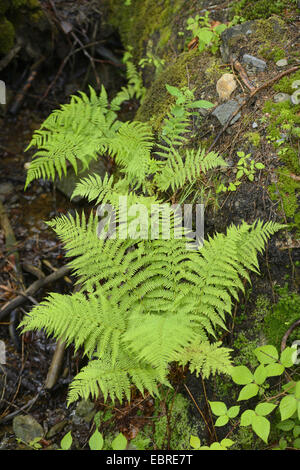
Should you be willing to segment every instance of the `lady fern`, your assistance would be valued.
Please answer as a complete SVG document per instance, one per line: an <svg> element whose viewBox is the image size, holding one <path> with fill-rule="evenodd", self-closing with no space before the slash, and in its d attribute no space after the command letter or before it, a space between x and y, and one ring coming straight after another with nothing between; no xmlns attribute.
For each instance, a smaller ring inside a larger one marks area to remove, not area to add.
<svg viewBox="0 0 300 470"><path fill-rule="evenodd" d="M129 399L131 386L135 385L143 394L147 390L153 395L159 394L159 384L168 385L169 365L175 361L183 365L189 364L191 370L208 376L217 372L226 373L230 371L230 351L211 341L216 335L216 328L226 328L226 320L232 309L232 298L238 299L238 292L244 289L243 279L250 281L249 271L258 272L257 254L263 250L266 242L281 226L272 222L249 225L244 222L238 227L230 226L225 234L217 234L205 241L201 249L191 250L185 229L180 225L173 207L165 203L165 207L171 215L168 237L164 236L162 225L149 216L149 210L166 199L164 194L171 188L173 192L182 189L198 180L209 171L224 165L225 161L217 153L206 154L203 149L193 150L186 148L191 130L191 118L197 108L211 106L207 102L195 101L193 91L168 87L176 101L165 121L157 146L148 123L118 121L117 114L123 99L132 96L138 84L138 77L129 66L130 84L109 103L105 89L98 95L90 88L90 97L83 93L50 115L33 137L31 144L39 148L29 168L26 185L36 178L60 176L67 171L67 165L88 167L91 159L104 155L114 159L124 177L90 175L79 182L72 197L80 195L97 204L108 205L113 209L102 229L109 227L111 231L99 230L99 220L92 210L88 218L83 214L63 215L48 222L64 245L69 262L81 290L71 295L51 294L25 317L21 325L24 331L44 329L47 334L80 348L89 359L88 365L76 375L70 387L68 402L102 393L105 399ZM142 236L134 236L122 222L125 214L130 227L135 222L132 210L138 204L148 211L142 220L145 229ZM127 207L125 211L117 205L121 197L126 197ZM157 231L156 236L149 236L153 226Z"/></svg>

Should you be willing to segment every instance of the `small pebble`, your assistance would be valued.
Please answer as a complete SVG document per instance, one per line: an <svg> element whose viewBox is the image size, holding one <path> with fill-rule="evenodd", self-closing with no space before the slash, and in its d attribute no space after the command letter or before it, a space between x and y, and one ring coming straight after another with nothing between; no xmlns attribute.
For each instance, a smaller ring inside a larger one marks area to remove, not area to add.
<svg viewBox="0 0 300 470"><path fill-rule="evenodd" d="M286 58L279 60L276 62L276 64L279 68L280 67L284 67L289 64L288 63L288 62Z"/></svg>
<svg viewBox="0 0 300 470"><path fill-rule="evenodd" d="M258 58L254 56L248 54L244 54L243 57L243 62L250 65L255 68L262 71L266 69L267 65L265 61Z"/></svg>
<svg viewBox="0 0 300 470"><path fill-rule="evenodd" d="M285 102L286 101L290 101L291 98L289 94L285 93L279 93L275 95L273 99L275 103Z"/></svg>
<svg viewBox="0 0 300 470"><path fill-rule="evenodd" d="M300 80L296 80L292 83L291 88L294 89L300 88Z"/></svg>
<svg viewBox="0 0 300 470"><path fill-rule="evenodd" d="M252 125L253 130L254 129L258 127L258 125L255 121Z"/></svg>
<svg viewBox="0 0 300 470"><path fill-rule="evenodd" d="M300 104L300 89L298 89L292 94L290 99L293 104L296 105Z"/></svg>

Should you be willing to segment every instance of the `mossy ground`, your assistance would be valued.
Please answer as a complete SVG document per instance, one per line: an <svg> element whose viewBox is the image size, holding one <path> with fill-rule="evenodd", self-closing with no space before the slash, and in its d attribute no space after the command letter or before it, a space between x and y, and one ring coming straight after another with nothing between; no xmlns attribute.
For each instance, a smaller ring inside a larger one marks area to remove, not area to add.
<svg viewBox="0 0 300 470"><path fill-rule="evenodd" d="M38 0L13 0L9 2L5 0L0 4L0 54L7 54L12 47L13 47L16 34L16 29L18 28L18 24L24 22L24 15L28 18L29 22L37 22L42 15L40 4Z"/></svg>
<svg viewBox="0 0 300 470"><path fill-rule="evenodd" d="M268 0L240 0L233 3L232 10L232 14L239 15L248 20L267 18L274 14L280 15L284 11L295 10L297 7L297 0L276 0L272 1Z"/></svg>

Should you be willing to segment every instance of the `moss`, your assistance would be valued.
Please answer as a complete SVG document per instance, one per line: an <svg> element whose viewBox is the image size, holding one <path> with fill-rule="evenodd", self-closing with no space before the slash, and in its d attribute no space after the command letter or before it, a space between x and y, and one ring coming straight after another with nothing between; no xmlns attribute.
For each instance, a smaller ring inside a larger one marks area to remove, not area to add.
<svg viewBox="0 0 300 470"><path fill-rule="evenodd" d="M0 18L0 54L5 54L9 52L9 51L13 46L14 42L15 32L13 24L9 21L3 16L1 17Z"/></svg>
<svg viewBox="0 0 300 470"><path fill-rule="evenodd" d="M284 9L294 9L296 6L296 0L276 0L272 1L268 0L241 0L232 6L232 11L234 15L240 15L247 20L252 20L256 19L269 18L270 16L275 14L280 15Z"/></svg>
<svg viewBox="0 0 300 470"><path fill-rule="evenodd" d="M144 100L136 115L136 119L142 121L150 121L152 125L154 132L159 132L162 122L169 110L171 105L174 101L174 97L169 94L166 89L166 84L178 87L188 86L195 89L195 97L198 99L202 91L206 94L200 97L208 100L212 99L208 96L209 90L205 73L206 68L212 67L212 63L216 64L216 59L207 52L200 53L197 48L190 51L184 52L163 70L148 90ZM215 93L215 84L213 84L214 91Z"/></svg>
<svg viewBox="0 0 300 470"><path fill-rule="evenodd" d="M257 147L259 146L261 141L261 137L259 133L257 132L247 132L249 133L245 133L245 137L253 146Z"/></svg>
<svg viewBox="0 0 300 470"><path fill-rule="evenodd" d="M292 88L292 83L296 80L300 80L300 70L297 71L289 76L284 77L277 83L273 87L275 91L291 94L296 90Z"/></svg>
<svg viewBox="0 0 300 470"><path fill-rule="evenodd" d="M145 0L142 2L139 0L132 0L130 5L126 5L123 0L108 0L110 9L109 22L118 28L122 41L125 46L133 46L134 50L134 57L137 62L143 57L147 42L156 35L158 39L156 42L160 48L164 47L166 43L170 38L172 31L172 18L182 6L184 2L183 0L167 0L163 2L158 2L155 0Z"/></svg>
<svg viewBox="0 0 300 470"><path fill-rule="evenodd" d="M280 349L282 338L287 330L291 325L295 321L299 318L300 304L300 295L295 292L289 292L287 284L283 287L278 289L279 299L278 301L268 313L265 317L264 322L264 330L269 344L272 344ZM299 337L299 333L295 330L294 335L293 333L289 339L291 342Z"/></svg>
<svg viewBox="0 0 300 470"><path fill-rule="evenodd" d="M2 0L2 2L0 4L0 15L3 15L7 10L9 6L9 0Z"/></svg>
<svg viewBox="0 0 300 470"><path fill-rule="evenodd" d="M269 193L272 200L279 201L286 216L297 232L300 233L299 215L300 213L298 198L300 187L300 183L291 177L290 174L300 174L300 164L298 154L298 145L297 136L295 131L300 125L300 105L296 106L289 102L275 103L271 101L266 101L263 111L268 116L269 122L267 129L267 138L273 143L282 164L276 171L277 177L277 182L272 183L269 187ZM292 92L291 85L293 81L300 78L299 71L291 77L286 77L273 87L279 92Z"/></svg>
<svg viewBox="0 0 300 470"><path fill-rule="evenodd" d="M276 46L272 47L272 45L271 41L265 41L264 44L259 47L258 52L260 56L267 60L272 60L275 62L279 61L281 59L285 58L285 52L283 48Z"/></svg>
<svg viewBox="0 0 300 470"><path fill-rule="evenodd" d="M189 448L189 441L192 434L197 435L197 431L196 426L191 425L191 421L188 412L189 406L189 402L182 394L177 394L174 399L170 396L166 404L171 412L170 422L168 424L167 415L159 416L160 411L159 410L155 421L155 430L153 438L156 448L161 449L165 448L168 441L168 430L170 430L170 450L185 450Z"/></svg>

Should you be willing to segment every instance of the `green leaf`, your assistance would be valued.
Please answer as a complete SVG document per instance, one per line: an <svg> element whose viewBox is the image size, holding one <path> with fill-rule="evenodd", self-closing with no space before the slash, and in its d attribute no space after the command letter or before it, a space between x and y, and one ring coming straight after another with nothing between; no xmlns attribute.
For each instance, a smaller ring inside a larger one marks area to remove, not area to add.
<svg viewBox="0 0 300 470"><path fill-rule="evenodd" d="M266 417L260 416L255 415L252 420L252 428L255 433L266 443L267 443L269 434L270 432L270 423Z"/></svg>
<svg viewBox="0 0 300 470"><path fill-rule="evenodd" d="M294 440L293 444L294 448L299 449L300 449L300 438L298 438Z"/></svg>
<svg viewBox="0 0 300 470"><path fill-rule="evenodd" d="M281 421L285 420L289 418L294 414L297 409L297 402L296 398L292 395L284 396L280 403L279 408L281 416Z"/></svg>
<svg viewBox="0 0 300 470"><path fill-rule="evenodd" d="M280 450L285 450L287 446L287 441L283 438L282 437L279 441L279 446Z"/></svg>
<svg viewBox="0 0 300 470"><path fill-rule="evenodd" d="M295 397L298 399L300 399L300 381L298 381L296 382L295 391Z"/></svg>
<svg viewBox="0 0 300 470"><path fill-rule="evenodd" d="M295 349L290 347L286 347L282 352L280 357L280 361L283 365L285 367L292 367L294 363L293 360L293 356L295 352Z"/></svg>
<svg viewBox="0 0 300 470"><path fill-rule="evenodd" d="M215 401L215 402L210 401L209 403L212 411L216 416L219 416L226 415L227 411L227 407L225 403L219 401Z"/></svg>
<svg viewBox="0 0 300 470"><path fill-rule="evenodd" d="M198 100L192 103L187 107L192 108L198 108L207 109L211 108L215 106L214 104L208 101L204 100Z"/></svg>
<svg viewBox="0 0 300 470"><path fill-rule="evenodd" d="M225 438L220 442L221 446L226 448L231 447L234 443L235 442L230 439L226 438Z"/></svg>
<svg viewBox="0 0 300 470"><path fill-rule="evenodd" d="M289 431L293 429L295 424L293 420L287 420L277 423L276 427L281 430L285 431ZM298 436L293 436L296 437Z"/></svg>
<svg viewBox="0 0 300 470"><path fill-rule="evenodd" d="M224 416L219 416L215 423L216 428L217 427L220 427L226 425L228 423L229 419L230 418L226 415L222 415Z"/></svg>
<svg viewBox="0 0 300 470"><path fill-rule="evenodd" d="M260 364L256 369L254 373L254 380L256 384L261 385L262 385L267 377L265 366L262 364Z"/></svg>
<svg viewBox="0 0 300 470"><path fill-rule="evenodd" d="M258 385L253 383L254 384L249 384L244 386L241 390L238 399L238 401L245 400L247 400L257 395L258 391L259 391L259 387Z"/></svg>
<svg viewBox="0 0 300 470"><path fill-rule="evenodd" d="M294 438L298 438L296 437L300 436L300 425L296 425L293 430L293 434Z"/></svg>
<svg viewBox="0 0 300 470"><path fill-rule="evenodd" d="M169 93L173 96L177 97L181 97L182 95L181 91L177 88L173 86L166 84L166 88Z"/></svg>
<svg viewBox="0 0 300 470"><path fill-rule="evenodd" d="M255 349L254 352L256 356L260 363L265 364L269 364L277 361L278 357L278 354L277 350L274 346L270 345L265 345Z"/></svg>
<svg viewBox="0 0 300 470"><path fill-rule="evenodd" d="M254 411L252 410L246 410L242 413L241 417L240 426L248 426L252 424L253 417L256 416Z"/></svg>
<svg viewBox="0 0 300 470"><path fill-rule="evenodd" d="M72 438L71 431L69 431L62 439L60 445L62 450L69 450L72 444Z"/></svg>
<svg viewBox="0 0 300 470"><path fill-rule="evenodd" d="M297 410L298 412L298 418L300 422L300 400L298 400Z"/></svg>
<svg viewBox="0 0 300 470"><path fill-rule="evenodd" d="M232 369L232 371L231 375L234 382L239 385L244 385L249 384L254 381L253 380L253 375L249 369L246 366L242 365L241 366L237 366Z"/></svg>
<svg viewBox="0 0 300 470"><path fill-rule="evenodd" d="M224 450L224 448L220 443L216 442L215 441L212 445L211 443L210 450Z"/></svg>
<svg viewBox="0 0 300 470"><path fill-rule="evenodd" d="M117 437L113 440L111 445L113 450L125 450L127 446L127 440L123 434L121 433L119 433Z"/></svg>
<svg viewBox="0 0 300 470"><path fill-rule="evenodd" d="M89 446L91 450L102 450L104 441L102 435L97 429L92 435L90 439L89 440Z"/></svg>
<svg viewBox="0 0 300 470"><path fill-rule="evenodd" d="M236 179L240 179L244 174L244 170L242 169L238 170L238 171L236 175Z"/></svg>
<svg viewBox="0 0 300 470"><path fill-rule="evenodd" d="M256 169L264 169L265 167L265 165L260 162L259 162L255 164Z"/></svg>
<svg viewBox="0 0 300 470"><path fill-rule="evenodd" d="M190 443L191 447L195 449L199 449L199 448L201 444L199 437L191 435L190 439Z"/></svg>
<svg viewBox="0 0 300 470"><path fill-rule="evenodd" d="M270 403L260 403L256 406L255 411L255 413L260 416L265 416L269 414L278 406Z"/></svg>
<svg viewBox="0 0 300 470"><path fill-rule="evenodd" d="M266 366L266 371L267 377L279 376L283 373L285 369L283 365L278 363L271 363Z"/></svg>
<svg viewBox="0 0 300 470"><path fill-rule="evenodd" d="M228 409L227 416L230 418L235 418L238 414L240 410L240 406L233 406Z"/></svg>

